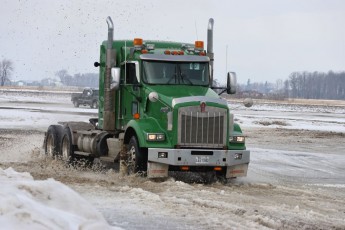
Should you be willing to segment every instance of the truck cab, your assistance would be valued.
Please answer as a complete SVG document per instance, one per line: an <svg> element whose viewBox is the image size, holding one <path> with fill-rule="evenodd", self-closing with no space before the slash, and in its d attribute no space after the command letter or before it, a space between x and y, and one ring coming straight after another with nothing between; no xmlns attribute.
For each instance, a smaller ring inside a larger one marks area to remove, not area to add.
<svg viewBox="0 0 345 230"><path fill-rule="evenodd" d="M214 91L212 74L213 70L213 53L205 51L203 41L197 41L193 44L173 42L155 41L145 41L139 37L132 40L104 41L100 48L100 102L98 123L99 129L106 129L110 132L123 134L123 142L131 153L129 157L135 171L146 171L150 177L167 176L167 171L214 171L229 178L246 175L250 154L245 145L245 139L238 124L234 124L227 101L223 99ZM236 78L233 73L229 73L226 91L230 93L235 92L235 84ZM109 83L110 98L106 99L107 85L107 73L111 73ZM111 102L110 111L105 110L107 100ZM110 118L106 113L111 114L111 121L106 120ZM106 59L112 59L113 63ZM111 62L111 66L106 65Z"/></svg>
<svg viewBox="0 0 345 230"><path fill-rule="evenodd" d="M100 45L100 60L94 64L99 68L99 76L98 117L90 119L90 123L82 122L65 122L58 125L51 125L48 129L44 144L46 153L51 156L59 155L66 160L74 159L76 155L86 157L90 159L98 158L103 161L119 163L121 174L141 173L151 178L167 178L170 171L187 171L206 172L226 179L235 177L246 176L251 153L246 149L245 138L239 125L234 122L234 118L227 101L218 95L225 92L232 94L236 92L236 75L232 72L228 73L226 87L213 87L213 19L209 20L207 42L207 51L202 40L188 43L144 40L136 37L132 40L113 40L113 22L108 16L108 39ZM222 90L219 94L214 89Z"/></svg>

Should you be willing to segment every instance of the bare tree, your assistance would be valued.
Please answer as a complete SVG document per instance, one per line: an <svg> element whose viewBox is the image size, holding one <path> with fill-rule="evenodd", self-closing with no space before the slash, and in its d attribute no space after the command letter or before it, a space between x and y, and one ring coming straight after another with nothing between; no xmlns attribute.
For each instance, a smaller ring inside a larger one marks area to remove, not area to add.
<svg viewBox="0 0 345 230"><path fill-rule="evenodd" d="M3 86L4 86L5 82L10 80L11 73L12 73L14 69L12 61L7 59L3 59L0 63L0 85Z"/></svg>
<svg viewBox="0 0 345 230"><path fill-rule="evenodd" d="M292 97L295 98L297 97L297 79L298 73L296 72L292 72L294 73L291 73L289 77L289 81L292 92Z"/></svg>
<svg viewBox="0 0 345 230"><path fill-rule="evenodd" d="M285 80L284 83L284 96L285 98L289 98L289 88L290 90L289 80Z"/></svg>
<svg viewBox="0 0 345 230"><path fill-rule="evenodd" d="M283 80L281 79L277 79L276 82L275 86L275 90L278 91L282 89L283 89L284 85L283 84Z"/></svg>
<svg viewBox="0 0 345 230"><path fill-rule="evenodd" d="M67 70L63 69L55 73L55 75L59 77L61 81L62 84L67 85L67 86L72 85L72 78L73 78L72 76L68 74Z"/></svg>

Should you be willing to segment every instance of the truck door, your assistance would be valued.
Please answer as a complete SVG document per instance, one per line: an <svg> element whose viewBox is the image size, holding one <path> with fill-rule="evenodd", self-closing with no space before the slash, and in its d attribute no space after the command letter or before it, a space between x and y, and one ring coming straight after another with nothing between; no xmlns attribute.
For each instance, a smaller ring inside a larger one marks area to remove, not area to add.
<svg viewBox="0 0 345 230"><path fill-rule="evenodd" d="M139 84L140 80L139 73L139 63L136 61L129 61L127 62L121 66L121 74L124 74L123 78L125 82L121 103L122 101L122 115L123 119L122 126L124 126L132 119L133 119L134 114L139 113L140 93L140 89Z"/></svg>
<svg viewBox="0 0 345 230"><path fill-rule="evenodd" d="M87 104L89 99L90 99L92 93L91 89L84 89L83 94L81 98L81 104Z"/></svg>

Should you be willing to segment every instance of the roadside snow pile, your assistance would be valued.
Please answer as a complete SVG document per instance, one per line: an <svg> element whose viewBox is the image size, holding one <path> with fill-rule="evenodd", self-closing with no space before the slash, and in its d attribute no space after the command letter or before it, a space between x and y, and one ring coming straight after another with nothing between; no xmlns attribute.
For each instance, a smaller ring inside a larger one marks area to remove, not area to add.
<svg viewBox="0 0 345 230"><path fill-rule="evenodd" d="M69 102L71 99L71 93L63 93L55 92L57 93L42 92L38 91L34 93L22 92L21 91L3 92L0 89L0 101L6 102L17 103L22 103L22 104L35 102L39 104L40 103L45 104L43 103L58 104L64 103L67 101Z"/></svg>
<svg viewBox="0 0 345 230"><path fill-rule="evenodd" d="M2 229L81 229L85 230L90 229L120 229L109 226L101 214L85 200L74 191L61 183L51 179L43 181L35 181L29 173L19 173L10 168L4 170L0 168L0 181L1 185L0 196L0 225Z"/></svg>
<svg viewBox="0 0 345 230"><path fill-rule="evenodd" d="M230 109L237 111L237 110L258 111L278 111L293 112L297 112L320 113L327 113L344 114L345 112L345 106L337 105L323 105L301 104L288 104L278 101L270 103L256 102L254 103L252 107L248 108L246 108L243 104L243 103L238 102L234 102L228 101L228 105Z"/></svg>

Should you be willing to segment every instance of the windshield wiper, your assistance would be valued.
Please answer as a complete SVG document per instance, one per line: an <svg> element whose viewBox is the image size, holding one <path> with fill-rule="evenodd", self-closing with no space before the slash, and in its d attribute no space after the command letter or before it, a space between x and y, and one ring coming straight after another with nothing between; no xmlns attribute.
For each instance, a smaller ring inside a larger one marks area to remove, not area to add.
<svg viewBox="0 0 345 230"><path fill-rule="evenodd" d="M172 75L168 81L167 83L166 81L166 84L170 84L170 83L174 78L175 82L174 83L176 84L177 73L176 72L173 74Z"/></svg>
<svg viewBox="0 0 345 230"><path fill-rule="evenodd" d="M180 74L182 82L186 82L185 81L191 85L194 85L191 80L186 76L188 75L186 75L182 73Z"/></svg>
<svg viewBox="0 0 345 230"><path fill-rule="evenodd" d="M186 74L183 74L181 70L180 65L178 65L178 72L182 82L184 83L185 81L191 85L193 85L193 84L189 78L188 78Z"/></svg>
<svg viewBox="0 0 345 230"><path fill-rule="evenodd" d="M166 84L170 84L170 83L174 78L175 82L174 82L176 85L176 79L180 79L178 77L178 73L177 68L178 68L176 64L175 69L175 73L173 74L172 75Z"/></svg>

